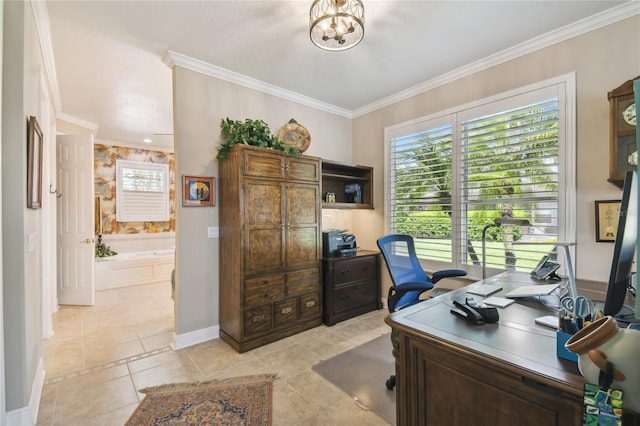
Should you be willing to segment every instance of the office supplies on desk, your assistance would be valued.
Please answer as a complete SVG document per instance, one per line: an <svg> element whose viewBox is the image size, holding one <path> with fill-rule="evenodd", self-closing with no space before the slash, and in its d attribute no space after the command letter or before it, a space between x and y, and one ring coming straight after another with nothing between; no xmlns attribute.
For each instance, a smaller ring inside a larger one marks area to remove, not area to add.
<svg viewBox="0 0 640 426"><path fill-rule="evenodd" d="M480 285L470 289L466 291L468 293L485 297L497 292L501 290L503 288L502 287L498 285L484 284L485 285Z"/></svg>
<svg viewBox="0 0 640 426"><path fill-rule="evenodd" d="M578 296L576 297L565 297L561 300L560 304L565 313L577 320L586 321L591 321L596 319L596 309L594 303L589 299L583 296Z"/></svg>
<svg viewBox="0 0 640 426"><path fill-rule="evenodd" d="M466 320L472 324L477 325L482 325L486 323L496 323L499 319L499 315L495 307L489 307L482 303L476 304L473 298L465 298L464 302L453 299L454 308L450 310L451 313Z"/></svg>
<svg viewBox="0 0 640 426"><path fill-rule="evenodd" d="M484 300L483 301L484 304L497 307L504 308L514 303L516 301L513 299L509 299L495 296L491 296Z"/></svg>
<svg viewBox="0 0 640 426"><path fill-rule="evenodd" d="M559 320L558 316L548 315L544 316L535 318L535 323L555 329L559 329Z"/></svg>
<svg viewBox="0 0 640 426"><path fill-rule="evenodd" d="M550 294L559 287L559 284L546 284L542 285L538 285L524 286L518 287L504 295L508 298L528 297L545 296Z"/></svg>
<svg viewBox="0 0 640 426"><path fill-rule="evenodd" d="M561 330L557 330L556 335L556 353L558 358L562 358L574 362L578 362L578 354L574 353L570 351L565 347L566 343L572 336L572 334L567 333Z"/></svg>

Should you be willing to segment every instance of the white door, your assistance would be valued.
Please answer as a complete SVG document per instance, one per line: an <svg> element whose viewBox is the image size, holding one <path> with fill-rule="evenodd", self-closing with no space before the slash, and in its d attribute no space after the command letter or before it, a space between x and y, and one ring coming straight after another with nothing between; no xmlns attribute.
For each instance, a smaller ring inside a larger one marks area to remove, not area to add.
<svg viewBox="0 0 640 426"><path fill-rule="evenodd" d="M93 139L92 135L66 135L57 137L58 189L64 194L58 201L57 225L58 237L58 276L57 283L59 304L94 305L94 270L95 258L94 235L94 184Z"/></svg>

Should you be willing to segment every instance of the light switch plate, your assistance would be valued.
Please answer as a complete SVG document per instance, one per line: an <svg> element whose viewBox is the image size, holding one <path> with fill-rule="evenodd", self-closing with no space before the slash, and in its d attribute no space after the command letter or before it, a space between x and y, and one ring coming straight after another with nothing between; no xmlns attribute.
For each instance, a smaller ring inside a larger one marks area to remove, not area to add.
<svg viewBox="0 0 640 426"><path fill-rule="evenodd" d="M37 234L35 233L29 233L28 236L28 251L30 252L34 251L36 246L37 240Z"/></svg>
<svg viewBox="0 0 640 426"><path fill-rule="evenodd" d="M208 227L208 238L219 238L219 227L215 226L211 227Z"/></svg>

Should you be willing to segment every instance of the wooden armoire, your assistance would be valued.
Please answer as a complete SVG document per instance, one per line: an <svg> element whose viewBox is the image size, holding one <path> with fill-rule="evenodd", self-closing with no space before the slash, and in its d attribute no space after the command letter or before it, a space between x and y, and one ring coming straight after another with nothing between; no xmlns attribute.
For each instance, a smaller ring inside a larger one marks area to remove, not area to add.
<svg viewBox="0 0 640 426"><path fill-rule="evenodd" d="M320 181L321 177L321 162L319 158L307 156L292 157L273 150L245 145L234 145L227 158L219 163L220 247L220 337L238 351L243 352L319 325L322 321L322 299L320 271L321 233Z"/></svg>

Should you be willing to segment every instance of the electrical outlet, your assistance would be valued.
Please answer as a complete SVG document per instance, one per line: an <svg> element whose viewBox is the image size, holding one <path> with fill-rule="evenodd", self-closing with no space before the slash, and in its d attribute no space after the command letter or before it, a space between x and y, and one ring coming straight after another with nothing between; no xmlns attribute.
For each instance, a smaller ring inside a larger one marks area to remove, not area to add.
<svg viewBox="0 0 640 426"><path fill-rule="evenodd" d="M213 227L208 227L208 238L219 238L219 227L215 226Z"/></svg>

